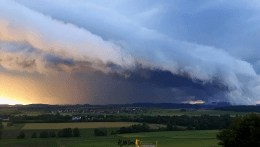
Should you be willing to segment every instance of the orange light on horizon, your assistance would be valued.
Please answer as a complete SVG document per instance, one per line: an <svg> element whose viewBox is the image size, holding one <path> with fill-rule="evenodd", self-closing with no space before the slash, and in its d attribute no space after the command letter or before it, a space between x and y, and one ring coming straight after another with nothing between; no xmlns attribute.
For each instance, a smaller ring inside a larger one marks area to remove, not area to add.
<svg viewBox="0 0 260 147"><path fill-rule="evenodd" d="M0 104L6 104L11 105L22 104L25 105L23 103L16 101L5 98L0 97Z"/></svg>
<svg viewBox="0 0 260 147"><path fill-rule="evenodd" d="M185 101L181 103L194 104L204 104L206 102L201 100L200 100L197 100L193 101Z"/></svg>

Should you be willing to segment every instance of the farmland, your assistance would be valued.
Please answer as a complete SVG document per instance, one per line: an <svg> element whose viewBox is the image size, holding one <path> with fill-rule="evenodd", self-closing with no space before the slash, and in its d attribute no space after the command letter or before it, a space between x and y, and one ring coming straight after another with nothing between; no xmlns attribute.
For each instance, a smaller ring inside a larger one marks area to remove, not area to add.
<svg viewBox="0 0 260 147"><path fill-rule="evenodd" d="M194 111L189 111L181 112L180 109L148 109L148 111L144 112L139 112L136 114L141 115L158 116L156 115L165 116L179 116L184 115L193 116L197 116L205 114L213 116L217 116L226 114L230 114L231 116L240 115L244 115L251 114L248 112L240 112L224 111L208 110L202 109Z"/></svg>
<svg viewBox="0 0 260 147"><path fill-rule="evenodd" d="M7 122L6 122L1 123L5 126L3 127L7 126Z"/></svg>
<svg viewBox="0 0 260 147"><path fill-rule="evenodd" d="M44 139L38 138L34 139L30 138L30 137L33 132L37 132L38 136L42 129L32 130L22 130L22 125L17 126L15 124L12 129L5 127L5 132L15 132L12 138L14 138L21 130L25 132L27 138L23 139L7 139L3 138L0 142L0 146L11 147L25 147L23 146L34 147L34 146L41 147L49 146L52 147L81 147L85 146L98 147L118 147L117 143L118 139L125 140L129 140L133 141L137 139L141 140L144 143L151 143L155 144L155 141L158 141L158 147L183 147L187 146L200 147L210 147L217 146L218 140L215 138L217 131L214 130L210 131L207 130L203 131L173 131L157 132L135 133L125 134L111 135L110 133L120 128L116 127L106 128L108 132L108 136L100 137L94 136L94 128L90 128L80 129L81 137L77 138L71 137L73 138L50 138ZM59 130L46 130L49 131L53 131L57 132ZM22 124L25 126L27 124Z"/></svg>
<svg viewBox="0 0 260 147"><path fill-rule="evenodd" d="M191 111L181 112L180 109L152 109L150 108L145 111L139 111L135 113L130 113L122 112L113 114L113 115L118 116L130 115L133 116L137 115L141 115L158 116L156 115L165 116L179 116L184 115L193 116L197 116L205 114L213 116L217 116L226 114L230 114L231 116L240 115L246 115L251 113L249 112L240 112L224 111L210 110L202 109L194 111ZM75 115L79 115L84 116L84 113L61 113L61 115L71 115L69 116ZM94 113L89 113L87 114L98 115L102 115L106 116L108 114L104 113L96 113L92 112ZM38 113L26 113L26 115L35 115ZM47 114L46 112L45 114Z"/></svg>
<svg viewBox="0 0 260 147"><path fill-rule="evenodd" d="M175 116L175 115L179 116L181 115L196 116L205 114L210 115L217 115L230 114L231 116L248 114L252 111L248 112L240 112L224 111L208 109L198 109L186 108L187 111L184 112L179 109L154 108L132 107L92 107L76 106L78 107L70 106L49 106L49 108L47 108L39 106L31 107L33 106L18 106L8 107L4 106L6 107L0 107L0 114L19 116L25 115L30 116L36 116L44 114L54 114L59 113L64 116L66 115L73 116L78 115L82 116L91 115L93 116L98 115L105 115L103 116L110 115L121 116L128 115L132 116L141 115L158 116L156 115L165 116Z"/></svg>
<svg viewBox="0 0 260 147"><path fill-rule="evenodd" d="M120 127L127 127L131 125L138 124L140 123L128 122L90 122L84 123L84 122L82 123L29 123L25 124L25 126L21 129L24 130L31 130L48 129L57 129L70 128L74 128L76 127L81 129L92 128L96 128L103 127L107 128ZM154 123L153 127L155 125Z"/></svg>
<svg viewBox="0 0 260 147"><path fill-rule="evenodd" d="M103 127L107 128L109 134L111 131L115 131L119 129L121 127L127 127L131 125L138 124L140 123L128 122L89 122L87 123L37 123L19 124L15 124L12 126L5 126L4 129L3 133L2 138L7 139L14 138L22 131L26 133L28 135L26 136L31 136L33 132L38 132L38 134L44 130L48 131L52 131L57 132L62 129L65 128L77 128L81 129L84 133L86 129L88 132L84 134L93 135L94 129L96 128ZM149 124L149 125L152 129L156 129L159 127L166 127L166 125L160 124ZM92 133L88 134L89 130L90 132Z"/></svg>
<svg viewBox="0 0 260 147"><path fill-rule="evenodd" d="M218 146L218 141L216 137L217 130L213 130L215 126L218 130L222 122L228 122L229 116L222 117L218 115L230 114L231 116L240 115L247 115L247 112L240 112L220 111L201 109L194 110L190 109L183 111L179 109L143 108L83 108L77 107L79 108L64 108L64 110L46 110L30 109L18 110L11 108L6 109L11 109L2 113L5 114L10 113L10 121L14 121L13 126L7 126L8 121L3 122L4 128L0 145L6 147L19 147L32 146L43 147L47 146L54 147L80 147L84 146L99 147L114 147L118 146L117 142L119 139L124 140L132 140L139 139L144 143L155 144L155 141L158 141L158 147L181 147L185 146L202 147L212 147ZM146 132L122 134L115 134L111 135L111 132L116 132L122 127L127 127L135 124L139 124L145 121L150 127L151 129L166 128L168 122L170 122L179 128L187 131L167 131L163 129L158 132ZM76 127L80 129L81 137L61 138L57 137L53 138L37 138L33 139L31 137L34 132L39 136L41 132L45 131L58 133L61 129L68 128L76 128ZM107 131L107 136L95 136L94 133L95 128L99 128L104 127ZM20 132L25 132L25 139L15 139ZM73 121L71 116L80 116L84 120ZM200 126L206 126L211 127L212 130L203 130ZM197 130L186 130L189 124L195 129L195 125ZM196 125L196 122L203 122L206 124L200 125ZM56 122L50 122L55 119L59 120ZM200 119L206 120L208 121L199 121ZM201 116L205 114L208 116Z"/></svg>

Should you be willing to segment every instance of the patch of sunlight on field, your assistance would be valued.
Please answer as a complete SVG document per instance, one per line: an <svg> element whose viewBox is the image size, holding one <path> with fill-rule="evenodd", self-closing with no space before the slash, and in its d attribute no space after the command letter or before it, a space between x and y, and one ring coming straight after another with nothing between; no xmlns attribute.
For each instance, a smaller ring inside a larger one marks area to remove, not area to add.
<svg viewBox="0 0 260 147"><path fill-rule="evenodd" d="M139 124L140 123L128 122L81 122L83 123L79 122L81 123L28 123L21 129L24 130L30 130L47 129L55 129L72 128L96 128L103 127L107 128L120 127L127 127L135 124Z"/></svg>
<svg viewBox="0 0 260 147"><path fill-rule="evenodd" d="M23 128L25 124L23 123L19 124L13 124L13 126L8 126L4 127L4 130L19 130Z"/></svg>
<svg viewBox="0 0 260 147"><path fill-rule="evenodd" d="M3 126L6 127L8 122L2 122Z"/></svg>
<svg viewBox="0 0 260 147"><path fill-rule="evenodd" d="M150 128L153 129L158 129L159 127L163 128L161 127L166 128L167 126L168 125L161 124L149 124Z"/></svg>

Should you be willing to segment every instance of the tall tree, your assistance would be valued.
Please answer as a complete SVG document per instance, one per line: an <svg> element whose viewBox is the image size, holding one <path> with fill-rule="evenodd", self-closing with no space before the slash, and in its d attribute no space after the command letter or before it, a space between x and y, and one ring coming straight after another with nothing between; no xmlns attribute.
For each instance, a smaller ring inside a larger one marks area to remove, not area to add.
<svg viewBox="0 0 260 147"><path fill-rule="evenodd" d="M220 140L219 145L221 145L225 147L233 146L240 147L250 146L255 147L259 147L260 145L259 139L260 137L260 118L257 114L253 113L249 114L251 115L243 116L239 116L232 119L231 125L227 128L220 131L217 135L217 139Z"/></svg>
<svg viewBox="0 0 260 147"><path fill-rule="evenodd" d="M3 132L3 127L4 127L1 120L0 121L0 138L1 140L2 130Z"/></svg>
<svg viewBox="0 0 260 147"><path fill-rule="evenodd" d="M76 137L80 137L80 132L78 128L74 128L73 131L73 136Z"/></svg>
<svg viewBox="0 0 260 147"><path fill-rule="evenodd" d="M72 137L72 129L70 128L66 128L62 129L62 137Z"/></svg>
<svg viewBox="0 0 260 147"><path fill-rule="evenodd" d="M167 130L169 131L173 131L173 126L169 121L167 124Z"/></svg>

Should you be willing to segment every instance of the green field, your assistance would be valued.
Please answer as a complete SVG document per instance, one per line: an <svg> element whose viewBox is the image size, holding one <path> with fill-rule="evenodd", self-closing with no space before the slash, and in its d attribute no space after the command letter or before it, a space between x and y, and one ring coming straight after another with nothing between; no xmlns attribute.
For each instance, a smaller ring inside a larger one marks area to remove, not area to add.
<svg viewBox="0 0 260 147"><path fill-rule="evenodd" d="M76 123L27 123L23 126L21 130L37 130L42 129L42 130L46 129L50 130L51 129L55 129L72 128L76 128L76 127L81 129L92 128L96 128L103 127L107 128L120 127L127 127L135 124L139 124L141 123L133 122L76 122L78 123L74 122ZM149 126L153 129L157 129L160 127L166 127L166 125L162 124L149 124ZM6 129L14 127L14 126L10 127L6 127Z"/></svg>
<svg viewBox="0 0 260 147"><path fill-rule="evenodd" d="M7 123L9 122L3 122L1 123L5 126L3 127L7 126Z"/></svg>
<svg viewBox="0 0 260 147"><path fill-rule="evenodd" d="M8 126L4 127L2 138L0 141L0 146L7 147L44 147L82 147L86 146L93 147L119 147L117 144L118 139L125 140L135 141L137 139L141 140L143 144L146 143L151 144L155 144L156 141L158 141L158 147L190 147L188 146L197 147L213 147L217 146L218 140L216 140L216 133L219 132L214 130L196 131L175 131L155 132L135 133L123 134L111 135L111 132L118 130L120 126L132 124L131 122L127 123L121 122L121 124L111 123L106 122L101 124L95 123L96 127L105 126L108 132L108 136L100 137L94 136L94 127L80 128L81 137L77 138L74 137L70 138L49 138L43 139L39 138L33 139L29 137L35 132L37 133L37 136L44 130L48 132L57 132L61 129L46 129L41 128L40 124L34 124L39 127L36 129L22 129L28 126L32 126L32 124L15 124L12 126ZM58 125L62 125L66 127L78 127L78 123L57 123ZM25 131L26 139L14 139L21 131ZM158 127L158 124L150 124L151 127ZM81 124L84 126L90 126L85 123ZM134 147L133 145L128 147ZM70 126L73 124L75 126Z"/></svg>
<svg viewBox="0 0 260 147"><path fill-rule="evenodd" d="M125 126L126 127L135 124L139 124L134 122L85 122L63 123L38 123L16 124L12 126L6 126L8 122L4 122L4 130L2 136L2 140L0 140L0 147L36 147L82 147L86 146L93 147L119 147L117 144L118 139L135 141L136 138L142 141L142 143L155 144L156 141L158 141L158 147L216 147L218 142L219 142L216 138L216 133L219 131L211 131L207 130L203 131L173 131L157 132L135 133L123 134L111 135L111 132L117 130L121 127ZM187 115L192 116L196 116L204 114L213 115L217 115L230 114L231 116L240 115L245 115L250 113L230 112L222 111L206 110L202 110L182 112L178 109L148 109L148 112L139 112L136 114L120 113L112 115L146 115L155 116L159 115L164 116ZM80 129L81 137L77 138L71 137L73 138L54 138L40 139L42 138L31 139L30 137L35 131L38 137L43 130L50 132L57 132L64 128L74 128L76 127ZM94 128L105 127L108 132L108 136L100 137L94 136ZM24 139L14 139L21 131L25 132L26 138ZM159 127L166 127L166 125L160 124L149 124L151 128L156 129ZM44 114L43 112L27 112L26 115L35 115ZM88 115L86 114L79 114L82 115ZM128 147L134 147L133 145Z"/></svg>
<svg viewBox="0 0 260 147"><path fill-rule="evenodd" d="M218 141L216 139L216 133L219 131L213 130L208 130L204 131L175 131L157 132L141 133L125 134L121 134L117 136L128 138L137 138L144 142L153 143L158 140L158 146L169 147L200 147L205 146L210 147L217 146Z"/></svg>
<svg viewBox="0 0 260 147"><path fill-rule="evenodd" d="M107 128L108 132L108 136L102 137L98 137L94 136L94 129L80 129L81 137L77 138L52 138L42 139L40 138L32 139L28 137L33 133L31 132L37 132L38 135L42 130L25 130L26 135L26 139L2 139L0 142L0 146L9 147L35 147L33 146L42 147L86 147L84 146L93 147L118 147L117 143L118 139L135 141L135 139L140 139L144 145L146 143L151 144L155 144L156 141L158 141L158 147L216 147L218 142L215 138L217 131L179 131L157 132L136 133L128 134L110 135L110 132L119 128ZM134 147L133 145L128 147Z"/></svg>
<svg viewBox="0 0 260 147"><path fill-rule="evenodd" d="M17 110L17 108L10 107L6 106L1 106L0 109L0 115L6 115L15 113L19 112Z"/></svg>
<svg viewBox="0 0 260 147"><path fill-rule="evenodd" d="M25 126L21 129L24 130L29 130L46 129L55 129L72 128L96 128L103 127L107 128L116 127L127 127L135 124L139 124L140 123L128 122L79 122L77 123L29 123L25 124Z"/></svg>

